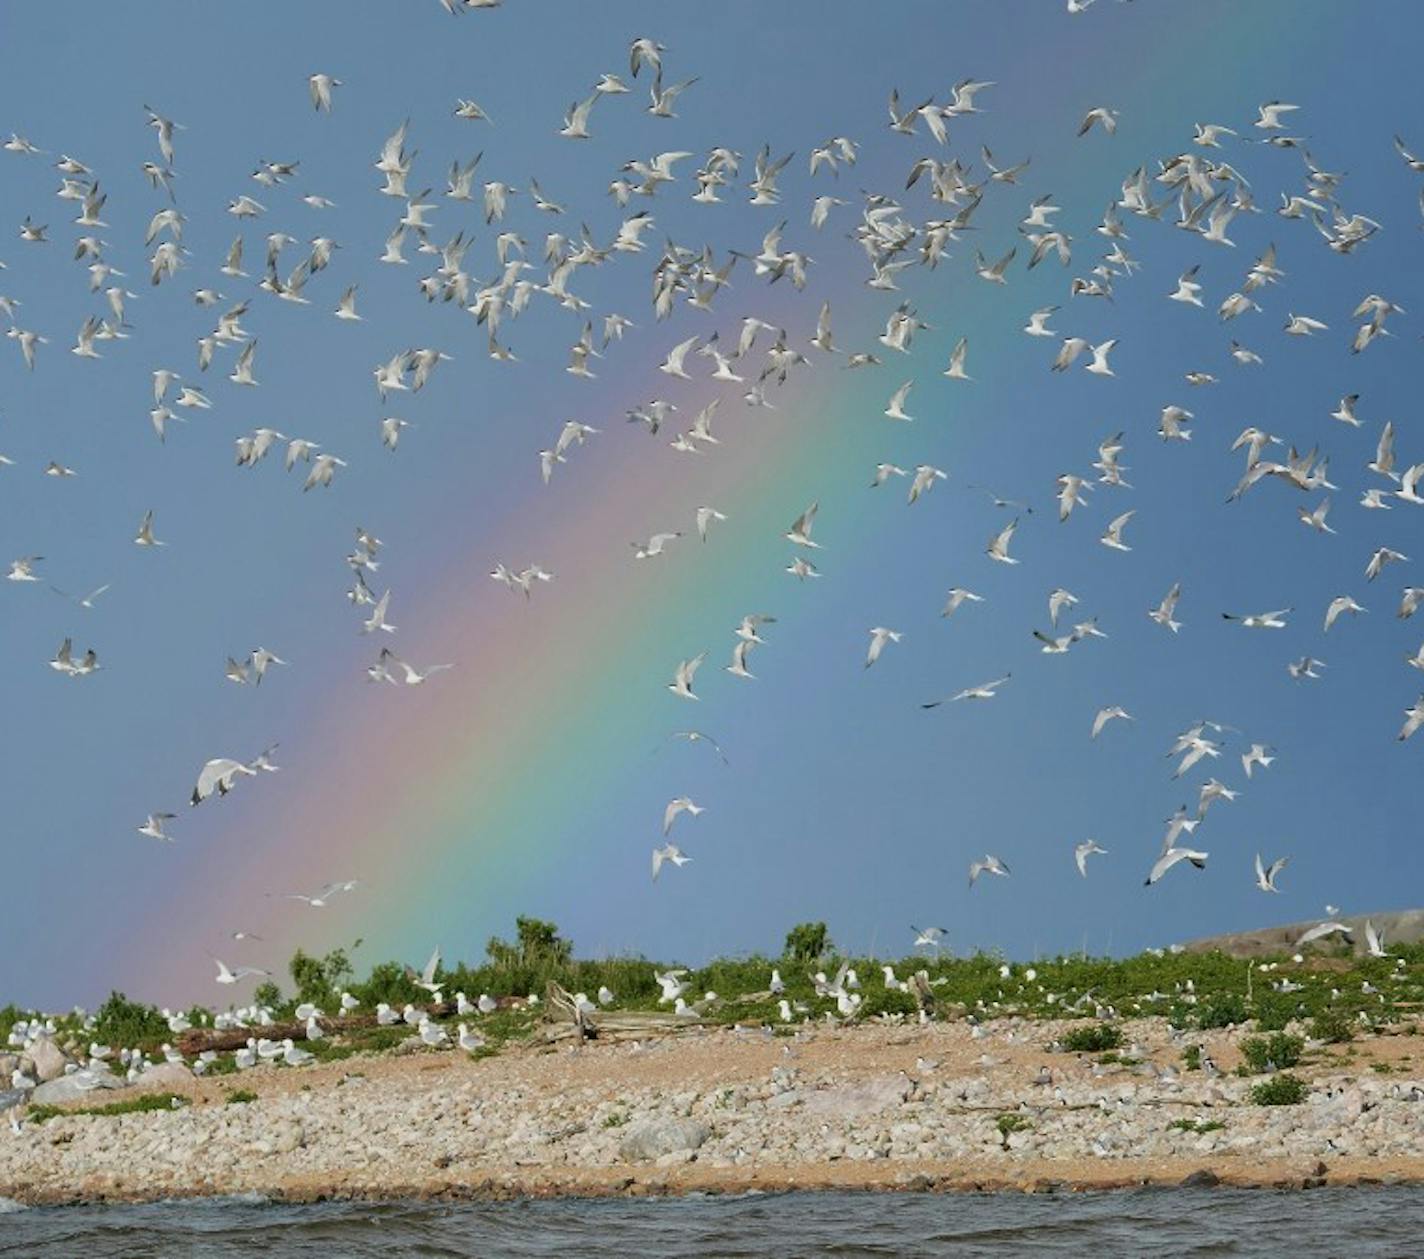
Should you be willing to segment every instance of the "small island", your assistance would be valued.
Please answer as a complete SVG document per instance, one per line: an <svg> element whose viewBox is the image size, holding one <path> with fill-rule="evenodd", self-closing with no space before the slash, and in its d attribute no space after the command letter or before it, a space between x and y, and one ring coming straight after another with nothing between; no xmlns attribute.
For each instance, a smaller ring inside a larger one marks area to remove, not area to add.
<svg viewBox="0 0 1424 1259"><path fill-rule="evenodd" d="M1361 956L1362 922L1272 956L1236 956L1217 947L1155 951L1122 960L1068 957L1023 964L983 955L956 959L930 948L899 962L837 956L823 924L802 924L788 935L784 956L716 961L695 970L629 958L578 960L552 924L520 918L516 941L492 940L481 966L377 966L359 983L345 953L292 957L289 993L269 982L231 1010L161 1011L114 995L92 1016L0 1011L0 1056L11 1131L0 1130L0 1198L41 1205L252 1193L287 1199L647 1194L824 1188L1076 1190L1176 1183L1280 1186L1424 1180L1418 1123L1424 1096L1424 946L1404 942Z"/></svg>

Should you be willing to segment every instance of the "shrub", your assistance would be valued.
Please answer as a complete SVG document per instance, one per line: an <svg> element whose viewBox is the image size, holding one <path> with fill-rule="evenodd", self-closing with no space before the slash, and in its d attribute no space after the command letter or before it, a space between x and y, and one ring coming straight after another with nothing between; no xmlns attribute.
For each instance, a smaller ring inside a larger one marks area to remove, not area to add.
<svg viewBox="0 0 1424 1259"><path fill-rule="evenodd" d="M1229 992L1215 992L1200 1000L1195 1008L1194 1025L1203 1030L1222 1028L1243 1023L1248 1019L1248 1013L1243 995Z"/></svg>
<svg viewBox="0 0 1424 1259"><path fill-rule="evenodd" d="M792 928L786 936L784 948L784 957L799 962L808 962L816 960L830 950L831 942L827 926L824 922L801 923Z"/></svg>
<svg viewBox="0 0 1424 1259"><path fill-rule="evenodd" d="M1314 1017L1309 1026L1311 1038L1330 1043L1346 1043L1353 1039L1354 1031L1348 1019L1343 1015L1334 1011L1323 1011Z"/></svg>
<svg viewBox="0 0 1424 1259"><path fill-rule="evenodd" d="M1261 1106L1296 1105L1304 1101L1309 1092L1308 1085L1301 1078L1289 1073L1281 1073L1257 1085L1251 1090L1250 1099L1253 1104Z"/></svg>
<svg viewBox="0 0 1424 1259"><path fill-rule="evenodd" d="M1016 1132L1032 1130L1032 1123L1024 1114L1017 1112L1008 1112L998 1115L995 1122L1003 1146L1007 1149L1009 1136Z"/></svg>
<svg viewBox="0 0 1424 1259"><path fill-rule="evenodd" d="M872 1018L883 1014L913 1017L917 1015L919 1007L913 996L898 990L889 990L876 983L862 994L862 1000L858 1010L858 1016L862 1019Z"/></svg>
<svg viewBox="0 0 1424 1259"><path fill-rule="evenodd" d="M1257 997L1254 1004L1256 1027L1259 1032L1282 1031L1298 1012L1298 1003L1291 998L1273 993Z"/></svg>
<svg viewBox="0 0 1424 1259"><path fill-rule="evenodd" d="M298 949L291 958L288 968L299 1000L320 1005L328 1004L333 994L348 986L354 980L354 972L345 949L336 948L321 958L313 957Z"/></svg>
<svg viewBox="0 0 1424 1259"><path fill-rule="evenodd" d="M1261 1073L1271 1068L1282 1069L1293 1067L1299 1063L1304 1041L1299 1037L1280 1032L1267 1036L1246 1038L1240 1046L1246 1064L1252 1072Z"/></svg>
<svg viewBox="0 0 1424 1259"><path fill-rule="evenodd" d="M1201 1045L1190 1045L1184 1048L1182 1055L1185 1068L1192 1071L1201 1070Z"/></svg>
<svg viewBox="0 0 1424 1259"><path fill-rule="evenodd" d="M1119 1048L1122 1043L1122 1034L1118 1027L1108 1024L1085 1024L1070 1029L1061 1039L1062 1047L1069 1052L1098 1053Z"/></svg>
<svg viewBox="0 0 1424 1259"><path fill-rule="evenodd" d="M135 1047L155 1046L170 1036L167 1022L155 1007L129 1001L124 994L114 991L95 1014L94 1036L100 1041L114 1046Z"/></svg>

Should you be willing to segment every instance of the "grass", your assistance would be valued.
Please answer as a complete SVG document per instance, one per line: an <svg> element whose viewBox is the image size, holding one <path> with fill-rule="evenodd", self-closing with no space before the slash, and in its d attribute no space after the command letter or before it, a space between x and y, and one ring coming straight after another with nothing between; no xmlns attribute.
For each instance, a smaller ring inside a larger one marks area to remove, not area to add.
<svg viewBox="0 0 1424 1259"><path fill-rule="evenodd" d="M98 1106L70 1109L46 1105L31 1106L28 1113L29 1120L38 1124L59 1116L80 1116L113 1117L129 1114L173 1110L176 1104L184 1104L184 1099L175 1094L164 1093L160 1094L143 1094L134 1098Z"/></svg>
<svg viewBox="0 0 1424 1259"><path fill-rule="evenodd" d="M1167 1126L1169 1131L1181 1131L1187 1133L1202 1134L1225 1129L1226 1123L1216 1120L1196 1121L1184 1118L1180 1118L1170 1122Z"/></svg>
<svg viewBox="0 0 1424 1259"><path fill-rule="evenodd" d="M1254 1105L1265 1106L1296 1105L1304 1101L1308 1095L1309 1089L1305 1081L1290 1073L1280 1073L1253 1087L1250 1093L1250 1100Z"/></svg>
<svg viewBox="0 0 1424 1259"><path fill-rule="evenodd" d="M258 1100L258 1095L250 1090L242 1089L235 1089L227 1092L225 1100L228 1105L248 1104Z"/></svg>

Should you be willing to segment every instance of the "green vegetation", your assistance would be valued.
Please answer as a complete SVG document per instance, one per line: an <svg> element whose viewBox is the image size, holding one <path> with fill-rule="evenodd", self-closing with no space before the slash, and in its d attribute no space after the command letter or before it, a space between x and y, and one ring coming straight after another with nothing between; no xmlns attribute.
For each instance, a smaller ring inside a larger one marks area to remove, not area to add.
<svg viewBox="0 0 1424 1259"><path fill-rule="evenodd" d="M1226 1124L1218 1120L1195 1121L1184 1118L1180 1118L1170 1122L1167 1126L1169 1131L1174 1130L1196 1134L1202 1134L1225 1129Z"/></svg>
<svg viewBox="0 0 1424 1259"><path fill-rule="evenodd" d="M1304 1101L1308 1095L1309 1089L1305 1081L1290 1073L1280 1073L1257 1085L1251 1090L1250 1099L1253 1104L1262 1106L1297 1105Z"/></svg>
<svg viewBox="0 0 1424 1259"><path fill-rule="evenodd" d="M98 1106L68 1109L47 1105L33 1105L28 1112L28 1119L37 1124L59 1116L83 1116L113 1117L128 1114L170 1110L185 1103L183 1099L174 1093L143 1094L134 1098Z"/></svg>
<svg viewBox="0 0 1424 1259"><path fill-rule="evenodd" d="M338 993L354 981L355 973L345 950L338 948L319 958L309 956L299 948L290 960L288 969L295 986L297 1000L320 1005L328 1001L332 993Z"/></svg>
<svg viewBox="0 0 1424 1259"><path fill-rule="evenodd" d="M1097 1023L1084 1025L1072 1028L1061 1038L1062 1047L1068 1052L1091 1053L1100 1053L1119 1048L1122 1043L1122 1035L1120 1029L1113 1025Z"/></svg>
<svg viewBox="0 0 1424 1259"><path fill-rule="evenodd" d="M828 953L832 945L827 925L823 922L798 924L789 931L785 940L783 956L792 962L803 963L813 962Z"/></svg>
<svg viewBox="0 0 1424 1259"><path fill-rule="evenodd" d="M226 1105L246 1104L257 1101L257 1094L246 1089L234 1089L226 1093Z"/></svg>
<svg viewBox="0 0 1424 1259"><path fill-rule="evenodd" d="M1353 1040L1354 1032L1350 1020L1336 1010L1325 1010L1315 1015L1309 1026L1309 1034L1314 1039L1330 1043L1345 1043Z"/></svg>
<svg viewBox="0 0 1424 1259"><path fill-rule="evenodd" d="M1241 1050L1245 1064L1251 1072L1259 1074L1274 1068L1278 1070L1293 1067L1299 1064L1304 1045L1303 1038L1281 1032L1277 1032L1267 1036L1249 1037L1242 1041Z"/></svg>
<svg viewBox="0 0 1424 1259"><path fill-rule="evenodd" d="M1024 1114L1017 1112L1006 1112L997 1116L995 1123L1003 1147L1007 1149L1010 1135L1016 1132L1032 1130L1032 1123Z"/></svg>
<svg viewBox="0 0 1424 1259"><path fill-rule="evenodd" d="M100 1042L116 1046L155 1045L170 1036L167 1022L155 1007L129 1001L123 993L111 992L110 996L100 1007L95 1016L94 1038Z"/></svg>
<svg viewBox="0 0 1424 1259"><path fill-rule="evenodd" d="M1069 1051L1104 1056L1122 1047L1117 1023L1081 1017L1095 1008L1111 1010L1115 1019L1165 1015L1177 1028L1205 1031L1231 1026L1250 1027L1271 1046L1265 1056L1282 1070L1299 1061L1299 1055L1277 1056L1287 1026L1333 1044L1347 1041L1364 1014L1372 1025L1398 1023L1408 1033L1424 1003L1424 946L1394 946L1386 958L1311 957L1299 964L1284 956L1270 960L1270 979L1245 961L1218 953L1149 953L1120 960L1080 956L1038 959L1029 967L986 954L958 957L936 953L881 959L839 954L826 922L797 924L786 936L783 955L724 958L685 968L689 1002L698 1002L708 1023L766 1023L787 1034L768 986L772 968L779 967L787 1000L818 1017L834 1004L815 992L814 973L849 965L859 977L859 1019L916 1018L920 1006L913 996L885 985L879 968L887 961L901 980L923 972L936 1019L1079 1018L1061 1037ZM594 998L603 987L612 991L614 1011L666 1010L654 972L677 966L633 956L583 960L553 922L520 916L510 937L492 937L479 960L450 962L436 971L448 1004L461 991L473 1002L483 993L498 999L547 995L551 984ZM267 1007L278 1022L290 1021L302 1000L335 1014L340 991L350 991L360 1003L356 1016L307 1047L324 1061L391 1049L415 1034L409 1025L361 1026L382 1001L399 1011L408 1003L423 1009L431 1002L406 964L389 960L371 966L363 980L354 973L354 946L314 956L299 951L286 969L288 992L268 980L246 1000ZM157 1009L114 993L87 1023L80 1014L56 1017L60 1038L154 1051L176 1038ZM466 1018L488 1042L479 1057L530 1036L548 1008L506 1004L495 1013ZM0 1033L7 1033L27 1012L9 1006L0 1010ZM223 1054L208 1069L215 1074L232 1070L231 1055ZM1189 1070L1199 1066L1199 1050L1189 1046L1183 1056ZM189 1012L194 1027L212 1023L210 1012ZM443 1016L453 1034L454 1013Z"/></svg>
<svg viewBox="0 0 1424 1259"><path fill-rule="evenodd" d="M1184 1048L1182 1056L1185 1068L1190 1071L1196 1071L1201 1069L1201 1058L1202 1050L1201 1046L1193 1044Z"/></svg>

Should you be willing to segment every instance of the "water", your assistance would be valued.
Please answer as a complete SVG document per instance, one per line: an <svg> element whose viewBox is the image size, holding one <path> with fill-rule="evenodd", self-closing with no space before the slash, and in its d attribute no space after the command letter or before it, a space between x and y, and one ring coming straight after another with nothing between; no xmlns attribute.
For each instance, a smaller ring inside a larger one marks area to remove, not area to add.
<svg viewBox="0 0 1424 1259"><path fill-rule="evenodd" d="M101 1256L105 1259L206 1259L316 1256L325 1259L391 1259L395 1257L509 1259L802 1259L813 1256L977 1259L981 1256L1081 1256L1090 1249L1106 1259L1296 1255L1305 1248L1322 1259L1415 1259L1424 1254L1424 1187L1383 1187L1285 1192L1258 1190L1144 1190L1067 1196L809 1193L728 1198L571 1200L449 1205L421 1203L283 1205L240 1199L129 1206L34 1209L0 1214L0 1255L48 1259Z"/></svg>

